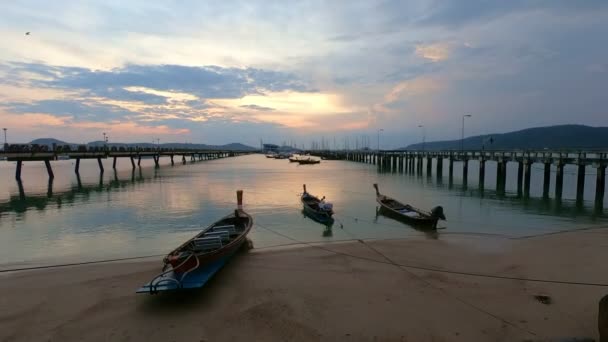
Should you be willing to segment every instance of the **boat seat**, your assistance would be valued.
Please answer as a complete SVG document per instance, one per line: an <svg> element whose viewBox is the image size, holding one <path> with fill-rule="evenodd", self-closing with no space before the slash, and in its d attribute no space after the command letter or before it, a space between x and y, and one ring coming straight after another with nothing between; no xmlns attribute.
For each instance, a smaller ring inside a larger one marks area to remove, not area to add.
<svg viewBox="0 0 608 342"><path fill-rule="evenodd" d="M220 238L222 242L222 243L227 242L230 240L230 233L226 230L213 230L215 231L211 231L204 234L205 237L214 237L216 236Z"/></svg>
<svg viewBox="0 0 608 342"><path fill-rule="evenodd" d="M235 225L224 225L222 226L217 226L213 227L212 231L228 231L230 235L237 235L238 233Z"/></svg>
<svg viewBox="0 0 608 342"><path fill-rule="evenodd" d="M207 251L219 249L223 246L222 244L222 240L220 236L211 236L207 237L197 238L193 240L194 250L197 251Z"/></svg>

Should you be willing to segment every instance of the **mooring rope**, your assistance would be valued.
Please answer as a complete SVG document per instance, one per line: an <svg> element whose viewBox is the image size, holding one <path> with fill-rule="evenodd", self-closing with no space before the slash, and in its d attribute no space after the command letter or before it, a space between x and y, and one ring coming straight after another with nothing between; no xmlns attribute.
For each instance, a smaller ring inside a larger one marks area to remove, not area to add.
<svg viewBox="0 0 608 342"><path fill-rule="evenodd" d="M430 267L419 266L408 264L395 264L405 268L421 270L432 272L466 276L487 278L514 281L523 281L568 285L594 286L599 287L608 287L608 283L579 282L575 281L567 281L547 279L536 278L516 277L496 275L481 273L460 271ZM297 240L270 228L262 225L258 221L254 224L259 227L267 230L285 238L300 244L319 249L331 253L372 262L386 264L394 264L389 262L368 258L334 250L326 248L322 246L307 242ZM357 241L364 241L360 239L357 239Z"/></svg>

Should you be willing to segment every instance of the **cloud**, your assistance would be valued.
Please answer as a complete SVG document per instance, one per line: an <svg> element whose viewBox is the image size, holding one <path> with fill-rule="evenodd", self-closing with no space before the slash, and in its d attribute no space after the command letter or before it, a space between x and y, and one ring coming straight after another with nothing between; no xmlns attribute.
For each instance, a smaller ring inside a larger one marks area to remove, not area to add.
<svg viewBox="0 0 608 342"><path fill-rule="evenodd" d="M269 107L259 106L254 104L251 104L247 105L241 105L240 107L254 110L259 111L273 111L276 109Z"/></svg>
<svg viewBox="0 0 608 342"><path fill-rule="evenodd" d="M395 85L384 97L386 103L394 102L402 98L410 98L434 92L442 88L443 84L437 79L428 77L421 77L401 82Z"/></svg>
<svg viewBox="0 0 608 342"><path fill-rule="evenodd" d="M448 45L444 43L435 43L433 44L423 45L421 44L416 46L415 50L415 54L420 57L427 59L433 62L437 62L442 61L448 58L449 52Z"/></svg>
<svg viewBox="0 0 608 342"><path fill-rule="evenodd" d="M429 127L429 133L448 140L457 135L460 113L473 113L469 129L484 132L522 128L530 124L551 124L569 122L574 118L588 125L605 125L608 47L601 43L608 34L607 1L534 0L530 1L440 0L325 2L253 2L238 0L215 3L196 2L144 4L142 0L116 2L90 1L85 4L62 4L36 0L0 3L0 33L6 42L0 52L0 108L13 120L20 115L63 134L57 123L130 124L148 127L165 126L169 129L189 129L188 140L228 139L220 130L238 131L251 141L301 134L307 140L318 131L350 134L383 126L388 147L391 134L403 140L420 135L413 121ZM93 134L94 128L70 130L70 134ZM32 30L32 36L24 37L23 32Z"/></svg>
<svg viewBox="0 0 608 342"><path fill-rule="evenodd" d="M102 70L91 70L84 68L54 66L32 63L7 63L1 68L10 70L13 76L25 73L40 75L43 79L30 79L35 86L65 89L81 89L92 95L101 96L119 100L142 100L163 101L156 95L148 92L149 97L133 91L125 92L125 88L135 88L150 89L158 91L187 93L202 98L238 98L250 94L257 94L267 91L278 91L291 90L303 92L314 91L304 81L289 73L252 68L224 68L217 66L203 66L199 67L175 65L131 65L106 71Z"/></svg>
<svg viewBox="0 0 608 342"><path fill-rule="evenodd" d="M515 13L538 11L554 13L560 15L572 16L575 13L588 13L608 8L608 3L603 0L573 1L567 0L541 0L533 1L521 0L499 1L473 0L443 0L441 1L433 1L427 12L422 18L417 21L418 24L434 25L452 28L475 23L482 21L488 21L506 16Z"/></svg>
<svg viewBox="0 0 608 342"><path fill-rule="evenodd" d="M85 100L42 100L29 103L8 103L1 106L6 110L13 113L39 113L50 114L56 116L63 116L73 118L77 120L95 120L100 122L121 119L127 119L136 115L136 113L129 111L117 106L101 104L96 102L88 102Z"/></svg>

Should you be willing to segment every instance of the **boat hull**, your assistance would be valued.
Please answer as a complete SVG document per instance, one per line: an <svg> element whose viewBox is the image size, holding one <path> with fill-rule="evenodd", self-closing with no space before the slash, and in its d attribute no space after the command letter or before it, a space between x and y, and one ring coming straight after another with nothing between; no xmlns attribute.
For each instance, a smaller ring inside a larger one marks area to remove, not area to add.
<svg viewBox="0 0 608 342"><path fill-rule="evenodd" d="M307 193L304 193L301 198L301 201L303 205L303 213L308 217L318 222L325 224L329 224L333 223L333 210L323 210L318 207L318 205L321 201L316 197Z"/></svg>
<svg viewBox="0 0 608 342"><path fill-rule="evenodd" d="M253 224L253 218L241 209L237 209L234 214L228 215L205 229L191 239L187 241L167 255L164 260L165 266L161 274L157 276L135 292L139 293L155 293L165 291L201 287L205 285L210 278L222 268L243 245L247 240L247 236L250 231ZM239 227L231 241L218 249L208 252L199 252L195 253L192 244L195 238L203 236L215 227L223 226L231 222Z"/></svg>
<svg viewBox="0 0 608 342"><path fill-rule="evenodd" d="M304 204L303 207L303 211L302 211L304 215L320 223L327 225L333 224L334 220L332 216L333 214L334 213L320 212L315 210Z"/></svg>
<svg viewBox="0 0 608 342"><path fill-rule="evenodd" d="M160 292L201 288L231 260L232 256L238 252L238 249L230 253L218 258L208 263L204 266L199 268L195 271L189 273L184 277L184 273L179 274L172 271L155 280L144 285L137 290L136 293L146 293L155 294Z"/></svg>
<svg viewBox="0 0 608 342"><path fill-rule="evenodd" d="M381 198L377 198L377 202L380 206L380 213L384 215L415 227L421 229L435 230L437 228L438 218L428 216L419 218L414 218L403 214L384 204Z"/></svg>

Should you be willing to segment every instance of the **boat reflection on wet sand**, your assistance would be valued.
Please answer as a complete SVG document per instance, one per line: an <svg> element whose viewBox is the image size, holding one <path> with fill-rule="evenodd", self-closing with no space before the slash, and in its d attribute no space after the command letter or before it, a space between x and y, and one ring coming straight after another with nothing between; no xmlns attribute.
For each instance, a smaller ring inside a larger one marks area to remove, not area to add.
<svg viewBox="0 0 608 342"><path fill-rule="evenodd" d="M433 239L438 239L439 235L438 230L445 229L447 227L442 227L435 229L429 229L424 226L419 226L403 220L399 215L395 215L392 211L386 209L381 206L377 206L375 209L375 223L378 223L378 218L381 216L398 222L404 224L417 231L424 233L426 237Z"/></svg>

